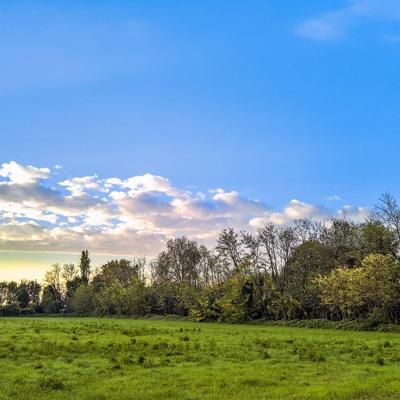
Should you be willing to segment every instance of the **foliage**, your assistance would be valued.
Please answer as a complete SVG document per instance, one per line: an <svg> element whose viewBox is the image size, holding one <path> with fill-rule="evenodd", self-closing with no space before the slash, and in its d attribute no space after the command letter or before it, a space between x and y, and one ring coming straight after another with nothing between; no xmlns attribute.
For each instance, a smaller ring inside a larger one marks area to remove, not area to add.
<svg viewBox="0 0 400 400"><path fill-rule="evenodd" d="M32 310L50 313L108 315L167 315L190 316L198 320L241 323L257 319L275 320L310 319L327 319L336 321L360 319L391 323L400 321L400 210L394 197L385 192L381 197L375 211L363 222L352 221L345 216L316 223L309 218L296 220L290 225L278 225L270 221L253 233L227 228L220 232L215 248L211 250L185 236L168 240L165 249L147 265L145 257L112 260L93 270L88 250L82 251L79 266L54 264L46 273L42 287L34 281L0 282L0 305L3 315L26 313Z"/></svg>

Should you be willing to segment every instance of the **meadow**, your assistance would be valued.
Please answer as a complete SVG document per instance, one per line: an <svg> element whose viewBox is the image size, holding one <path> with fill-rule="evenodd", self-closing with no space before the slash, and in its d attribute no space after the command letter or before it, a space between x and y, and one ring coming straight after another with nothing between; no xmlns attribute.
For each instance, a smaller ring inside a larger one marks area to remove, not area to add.
<svg viewBox="0 0 400 400"><path fill-rule="evenodd" d="M203 399L391 399L400 398L400 335L394 333L358 332L267 326L234 325L148 319L78 318L20 318L0 318L0 399L184 399L188 400Z"/></svg>

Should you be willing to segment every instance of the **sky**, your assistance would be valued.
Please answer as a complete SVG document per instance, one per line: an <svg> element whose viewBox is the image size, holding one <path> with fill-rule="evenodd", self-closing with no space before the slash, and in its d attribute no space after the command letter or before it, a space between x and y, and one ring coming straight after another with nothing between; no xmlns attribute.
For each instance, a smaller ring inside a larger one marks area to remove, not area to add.
<svg viewBox="0 0 400 400"><path fill-rule="evenodd" d="M286 2L276 0L250 1L172 1L150 0L24 1L0 2L0 280L41 279L53 263L79 263L80 252L87 249L95 266L112 259L140 256L154 257L163 249L168 239L184 235L212 247L220 231L227 227L254 232L268 221L288 224L295 218L311 217L317 220L345 215L362 222L384 191L399 198L400 92L400 0L341 0Z"/></svg>

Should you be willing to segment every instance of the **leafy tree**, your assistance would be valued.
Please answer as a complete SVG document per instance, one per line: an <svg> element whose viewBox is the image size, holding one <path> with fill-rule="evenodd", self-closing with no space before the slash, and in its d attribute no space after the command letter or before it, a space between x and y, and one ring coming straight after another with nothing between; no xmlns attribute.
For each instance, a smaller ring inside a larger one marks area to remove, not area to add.
<svg viewBox="0 0 400 400"><path fill-rule="evenodd" d="M238 323L242 323L252 319L254 310L253 294L254 288L252 282L244 276L240 274L235 274L232 278L224 282L222 289L223 295L217 302L217 303L221 310L219 321L223 322Z"/></svg>
<svg viewBox="0 0 400 400"><path fill-rule="evenodd" d="M144 273L144 267L147 261L143 258L138 259L134 259L133 261L124 259L117 260L113 260L108 262L101 267L100 272L96 278L96 286L100 285L100 280L103 287L107 287L117 282L126 287L133 283L137 279L142 278Z"/></svg>
<svg viewBox="0 0 400 400"><path fill-rule="evenodd" d="M0 306L2 306L6 303L8 296L8 282L6 281L1 281L0 284Z"/></svg>
<svg viewBox="0 0 400 400"><path fill-rule="evenodd" d="M129 315L143 316L150 313L150 304L147 293L147 289L143 281L137 276L126 289L125 296L126 294L125 307L125 313Z"/></svg>
<svg viewBox="0 0 400 400"><path fill-rule="evenodd" d="M345 216L341 218L331 218L326 222L320 237L321 243L330 248L334 260L337 267L357 267L361 266L362 256L360 249L360 241L358 225L354 222L349 220Z"/></svg>
<svg viewBox="0 0 400 400"><path fill-rule="evenodd" d="M191 309L190 314L198 321L217 321L221 317L222 313L222 309L220 303L224 293L224 288L223 284L211 284L203 287L202 291L198 293L195 303Z"/></svg>
<svg viewBox="0 0 400 400"><path fill-rule="evenodd" d="M27 308L30 304L30 296L28 284L28 281L24 280L22 280L18 287L17 300L18 304L20 308Z"/></svg>
<svg viewBox="0 0 400 400"><path fill-rule="evenodd" d="M80 285L74 292L71 299L71 305L72 311L77 313L81 315L88 315L93 313L97 308L97 300L94 286L88 285Z"/></svg>
<svg viewBox="0 0 400 400"><path fill-rule="evenodd" d="M315 281L319 289L322 302L328 309L331 316L335 319L343 319L354 318L360 315L358 311L365 303L363 296L361 281L363 279L361 267L351 269L344 267L333 269L329 275L319 277Z"/></svg>
<svg viewBox="0 0 400 400"><path fill-rule="evenodd" d="M297 309L295 313L297 318L320 317L320 300L317 287L313 281L320 275L324 276L334 268L334 261L331 257L332 253L329 248L318 241L314 240L309 240L301 244L295 248L288 264L288 282L284 292L293 298L292 305L297 304Z"/></svg>
<svg viewBox="0 0 400 400"><path fill-rule="evenodd" d="M25 285L29 295L29 306L33 308L33 309L37 309L38 308L40 303L41 285L35 280L36 281L30 280L32 281L26 281Z"/></svg>
<svg viewBox="0 0 400 400"><path fill-rule="evenodd" d="M152 262L151 267L152 297L156 302L153 307L167 313L175 313L181 315L188 315L190 307L195 303L195 296L193 291L200 290L201 286L201 277L200 273L204 266L205 261L203 258L206 253L196 242L184 237L169 240L167 243L167 249L159 254L157 258Z"/></svg>
<svg viewBox="0 0 400 400"><path fill-rule="evenodd" d="M18 283L14 281L11 281L7 283L7 294L6 303L9 305L13 304L17 305L18 301Z"/></svg>
<svg viewBox="0 0 400 400"><path fill-rule="evenodd" d="M52 285L46 285L43 290L41 304L41 309L42 307L44 313L56 314L60 312L62 308L61 295L61 293Z"/></svg>
<svg viewBox="0 0 400 400"><path fill-rule="evenodd" d="M399 264L392 255L372 254L365 257L362 264L362 278L360 282L362 296L368 308L368 312L371 314L376 310L380 312L382 316L388 318L392 317L391 308L399 305L399 289L400 269Z"/></svg>
<svg viewBox="0 0 400 400"><path fill-rule="evenodd" d="M389 254L395 257L398 255L400 241L395 231L384 225L384 224L381 220L373 219L369 219L368 221L360 225L361 235L361 251L364 256L371 254L380 254L385 255Z"/></svg>
<svg viewBox="0 0 400 400"><path fill-rule="evenodd" d="M80 273L80 277L83 284L87 285L89 282L89 280L91 272L91 260L89 257L88 249L84 251L82 251L80 261L79 267Z"/></svg>
<svg viewBox="0 0 400 400"><path fill-rule="evenodd" d="M57 263L53 264L51 269L45 273L44 282L44 287L42 297L41 305L45 313L59 313L63 306L63 302L64 298L61 277L61 265Z"/></svg>

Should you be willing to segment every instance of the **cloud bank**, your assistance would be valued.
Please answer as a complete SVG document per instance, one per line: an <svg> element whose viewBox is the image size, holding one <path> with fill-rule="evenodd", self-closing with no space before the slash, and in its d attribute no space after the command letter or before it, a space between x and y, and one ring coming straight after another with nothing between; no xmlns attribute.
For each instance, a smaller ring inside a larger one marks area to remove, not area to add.
<svg viewBox="0 0 400 400"><path fill-rule="evenodd" d="M97 176L73 177L65 180L52 182L61 175L60 166L56 166L52 172L49 168L39 168L32 166L23 166L13 161L3 164L0 170L0 251L35 251L73 253L86 249L95 254L156 256L162 249L168 239L184 235L212 247L220 231L229 226L240 230L253 231L270 221L280 224L289 223L295 218L312 217L317 220L345 214L355 220L362 220L370 211L365 208L347 206L337 210L293 200L280 211L275 211L259 200L245 198L235 191L226 191L220 188L203 193L175 188L167 178L149 174L123 179L115 177L102 179Z"/></svg>

